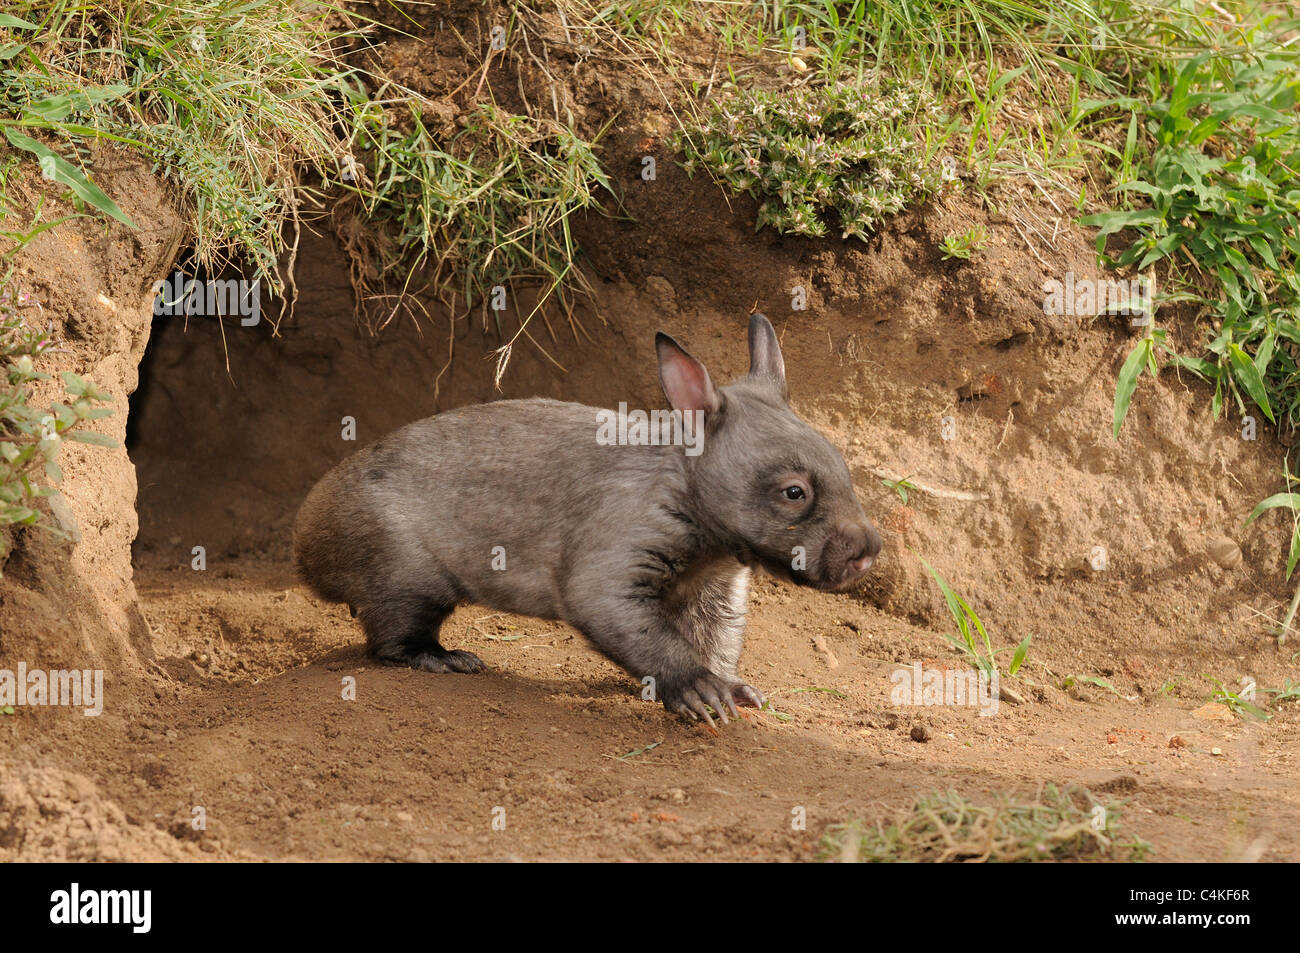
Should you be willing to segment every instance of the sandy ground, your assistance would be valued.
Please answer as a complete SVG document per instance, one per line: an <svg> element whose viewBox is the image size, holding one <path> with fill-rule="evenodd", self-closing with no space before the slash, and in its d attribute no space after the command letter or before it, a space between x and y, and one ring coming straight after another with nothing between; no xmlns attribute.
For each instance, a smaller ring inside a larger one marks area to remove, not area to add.
<svg viewBox="0 0 1300 953"><path fill-rule="evenodd" d="M953 660L935 635L862 607L849 597L810 593L767 581L757 587L742 675L767 692L773 707L713 732L688 725L638 697L634 683L564 626L473 609L459 610L444 630L447 645L473 649L491 666L481 676L439 675L374 666L362 655L358 631L344 608L319 605L279 566L242 560L212 578L185 571L144 571L138 584L161 653L154 694L128 715L116 704L89 727L62 725L52 755L66 768L94 779L97 797L122 806L128 836L100 841L100 856L408 860L806 860L822 855L825 829L852 819L881 820L922 792L950 787L979 802L998 792L1033 793L1042 782L1084 785L1100 798L1124 803L1120 829L1150 842L1160 860L1300 860L1300 796L1294 783L1300 718L1293 710L1266 723L1197 718L1198 700L1147 692L1129 700L1090 686L1073 694L1050 687L1034 667L1011 683L1027 700L984 718L973 709L892 706L890 674L913 659L931 668ZM192 829L196 806L206 813L206 831ZM917 724L929 728L927 742L912 740ZM155 828L172 833L173 845L158 843ZM355 701L343 698L348 679L355 679Z"/></svg>

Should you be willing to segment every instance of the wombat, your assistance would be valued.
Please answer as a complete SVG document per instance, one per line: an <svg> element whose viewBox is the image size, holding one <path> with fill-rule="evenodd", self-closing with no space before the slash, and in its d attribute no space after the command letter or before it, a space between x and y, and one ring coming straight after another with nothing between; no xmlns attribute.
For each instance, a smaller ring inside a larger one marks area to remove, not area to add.
<svg viewBox="0 0 1300 953"><path fill-rule="evenodd" d="M660 381L673 413L657 411L649 425L612 426L615 412L547 399L507 400L457 409L409 424L341 462L316 484L301 507L294 529L295 562L313 590L325 599L348 603L364 629L371 653L380 660L435 672L478 672L485 664L470 652L444 649L439 640L440 624L459 602L570 623L611 659L650 686L668 710L713 725L709 707L724 721L742 705L762 707L763 695L738 677L752 566L795 583L827 590L847 589L866 573L883 545L856 496L841 453L790 409L780 342L766 317L754 313L749 326L750 372L727 386L716 388L703 364L662 331L656 337Z"/></svg>

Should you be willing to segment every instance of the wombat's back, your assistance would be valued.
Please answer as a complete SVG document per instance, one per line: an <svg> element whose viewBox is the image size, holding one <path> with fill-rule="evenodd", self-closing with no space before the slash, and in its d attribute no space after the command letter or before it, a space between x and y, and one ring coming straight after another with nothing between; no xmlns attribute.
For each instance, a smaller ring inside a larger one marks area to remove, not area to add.
<svg viewBox="0 0 1300 953"><path fill-rule="evenodd" d="M328 600L360 604L377 586L407 579L417 589L432 573L457 582L457 597L476 602L505 581L500 573L478 574L472 567L487 566L490 549L498 544L509 551L513 566L554 567L564 563L564 550L598 507L645 506L643 487L664 464L656 448L615 448L597 446L598 408L544 399L528 399L469 406L411 423L339 463L311 489L296 518L293 546L297 568L316 593ZM511 593L492 593L498 599L549 604L550 573L528 574L516 571L509 574Z"/></svg>

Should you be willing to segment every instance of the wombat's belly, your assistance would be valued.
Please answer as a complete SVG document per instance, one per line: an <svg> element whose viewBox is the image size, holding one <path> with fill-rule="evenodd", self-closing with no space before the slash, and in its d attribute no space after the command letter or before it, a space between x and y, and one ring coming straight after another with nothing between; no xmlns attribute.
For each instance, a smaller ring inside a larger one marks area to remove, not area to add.
<svg viewBox="0 0 1300 953"><path fill-rule="evenodd" d="M499 611L551 620L563 620L565 616L560 595L548 581L533 573L521 573L513 575L507 570L500 573L500 578L484 577L462 581L463 593L461 601L487 607Z"/></svg>

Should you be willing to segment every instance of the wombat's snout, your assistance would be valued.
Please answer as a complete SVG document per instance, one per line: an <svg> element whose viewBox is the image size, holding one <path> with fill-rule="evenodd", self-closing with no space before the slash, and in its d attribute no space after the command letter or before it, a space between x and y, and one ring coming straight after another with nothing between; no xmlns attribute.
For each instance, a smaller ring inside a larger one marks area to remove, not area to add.
<svg viewBox="0 0 1300 953"><path fill-rule="evenodd" d="M832 575L831 583L838 589L846 588L866 574L884 545L877 531L867 522L842 524L837 528L833 542L826 555L831 556L831 550L842 558L838 566L832 564L827 566L828 573Z"/></svg>

